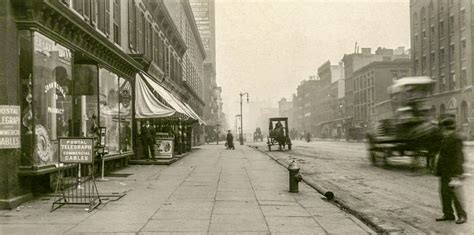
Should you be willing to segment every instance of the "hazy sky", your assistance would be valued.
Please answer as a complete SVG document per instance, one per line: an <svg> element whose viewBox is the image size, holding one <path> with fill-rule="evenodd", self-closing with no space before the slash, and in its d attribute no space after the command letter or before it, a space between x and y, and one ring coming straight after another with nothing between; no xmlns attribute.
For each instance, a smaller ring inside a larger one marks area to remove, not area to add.
<svg viewBox="0 0 474 235"><path fill-rule="evenodd" d="M354 43L357 42L360 47L371 47L373 52L377 47L395 48L399 46L410 48L409 10L409 0L257 0L216 0L216 39L217 81L223 90L224 111L231 125L239 109L239 92L250 92L250 101L261 100L270 100L275 107L282 96L290 99L301 81L317 73L317 68L328 59L333 64L337 64L346 52L348 54L354 52Z"/></svg>

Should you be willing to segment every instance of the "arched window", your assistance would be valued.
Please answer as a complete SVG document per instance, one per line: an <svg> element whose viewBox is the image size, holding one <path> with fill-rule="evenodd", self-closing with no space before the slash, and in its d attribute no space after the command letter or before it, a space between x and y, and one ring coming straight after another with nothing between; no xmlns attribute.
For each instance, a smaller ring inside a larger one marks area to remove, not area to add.
<svg viewBox="0 0 474 235"><path fill-rule="evenodd" d="M466 102L464 101L462 101L461 106L461 123L463 124L468 123L468 106Z"/></svg>

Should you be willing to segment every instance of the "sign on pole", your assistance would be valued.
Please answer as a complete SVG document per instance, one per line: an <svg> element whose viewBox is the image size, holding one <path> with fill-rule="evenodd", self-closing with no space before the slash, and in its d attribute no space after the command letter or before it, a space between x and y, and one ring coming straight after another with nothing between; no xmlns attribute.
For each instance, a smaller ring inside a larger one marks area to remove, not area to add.
<svg viewBox="0 0 474 235"><path fill-rule="evenodd" d="M0 105L0 149L13 149L21 147L21 123L20 106Z"/></svg>
<svg viewBox="0 0 474 235"><path fill-rule="evenodd" d="M93 138L59 138L59 158L61 163L70 163L89 164L93 164L94 158L94 147Z"/></svg>

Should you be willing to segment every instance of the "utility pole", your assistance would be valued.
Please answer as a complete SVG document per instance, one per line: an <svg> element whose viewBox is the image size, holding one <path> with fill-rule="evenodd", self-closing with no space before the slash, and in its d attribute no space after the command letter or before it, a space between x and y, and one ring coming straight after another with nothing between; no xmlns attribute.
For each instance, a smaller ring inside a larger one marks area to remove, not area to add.
<svg viewBox="0 0 474 235"><path fill-rule="evenodd" d="M243 145L244 142L243 137L243 124L242 107L242 96L246 95L247 97L247 104L249 101L249 94L248 92L242 93L242 92L238 95L240 95L240 117L241 125L241 129L240 133L239 138L240 145Z"/></svg>

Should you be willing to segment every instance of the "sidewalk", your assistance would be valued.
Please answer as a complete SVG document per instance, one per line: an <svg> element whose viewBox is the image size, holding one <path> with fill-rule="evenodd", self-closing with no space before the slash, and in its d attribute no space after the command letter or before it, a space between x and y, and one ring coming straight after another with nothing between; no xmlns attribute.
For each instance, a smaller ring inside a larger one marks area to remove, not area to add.
<svg viewBox="0 0 474 235"><path fill-rule="evenodd" d="M149 165L145 166L131 166L112 175L107 182L97 182L100 194L110 194L114 192L126 192L125 196L115 201L108 200L97 209L89 213L79 206L64 206L50 214L51 200L47 198L41 198L23 205L16 210L8 211L0 211L0 234L37 234L120 233L140 234L179 233L211 234L228 233L256 233L263 234L276 233L299 234L366 234L374 232L355 218L322 199L320 194L306 185L300 182L300 193L294 194L288 192L288 173L284 168L266 156L251 148L236 145L236 150L224 150L223 145L204 145L197 150L170 166Z"/></svg>

